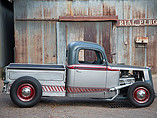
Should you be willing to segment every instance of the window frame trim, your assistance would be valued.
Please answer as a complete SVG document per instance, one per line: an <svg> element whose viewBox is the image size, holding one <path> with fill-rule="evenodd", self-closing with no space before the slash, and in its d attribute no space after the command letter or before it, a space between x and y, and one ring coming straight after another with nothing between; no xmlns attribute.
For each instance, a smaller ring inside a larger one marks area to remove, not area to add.
<svg viewBox="0 0 157 118"><path fill-rule="evenodd" d="M107 56L105 56L103 51L97 48L94 48L94 49L90 47L85 47L87 48L77 48L75 57L76 61L75 59L76 63L77 64L84 65L80 63L79 62L79 54L80 50L91 50L100 52L102 56L103 60L107 61L105 57ZM88 65L96 65L107 66L107 63L102 63L104 64L85 64Z"/></svg>

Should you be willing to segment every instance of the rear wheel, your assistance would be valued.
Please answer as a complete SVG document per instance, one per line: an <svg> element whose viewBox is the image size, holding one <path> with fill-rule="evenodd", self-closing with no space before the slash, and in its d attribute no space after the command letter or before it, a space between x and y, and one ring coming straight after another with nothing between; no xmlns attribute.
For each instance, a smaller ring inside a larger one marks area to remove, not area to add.
<svg viewBox="0 0 157 118"><path fill-rule="evenodd" d="M35 105L39 102L42 95L42 88L40 83L39 82L39 81L32 77L24 76L26 77L21 77L16 80L12 85L11 87L10 94L11 99L13 102L15 104L20 107L31 107Z"/></svg>
<svg viewBox="0 0 157 118"><path fill-rule="evenodd" d="M152 104L153 100L154 102L155 94L153 88L148 84L144 82L137 82L135 83L129 87L127 95L130 102L133 106L138 107L146 107Z"/></svg>

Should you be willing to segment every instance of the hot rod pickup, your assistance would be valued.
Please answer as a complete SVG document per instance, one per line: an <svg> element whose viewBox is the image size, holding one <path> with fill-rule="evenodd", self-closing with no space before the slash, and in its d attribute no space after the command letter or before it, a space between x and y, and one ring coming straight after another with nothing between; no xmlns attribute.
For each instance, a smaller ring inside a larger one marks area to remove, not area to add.
<svg viewBox="0 0 157 118"><path fill-rule="evenodd" d="M11 99L13 103L20 107L31 107L37 104L40 100L42 96L61 96L76 97L99 98L104 99L110 101L114 100L118 96L122 96L127 98L133 106L138 107L146 107L152 104L153 100L154 102L155 95L153 87L153 83L151 73L151 69L147 67L140 67L121 65L111 65L108 61L103 47L95 43L77 41L79 42L72 42L68 45L67 50L67 65L37 64L24 64L12 63L5 67L5 77L3 78L4 82L3 92L10 94Z"/></svg>

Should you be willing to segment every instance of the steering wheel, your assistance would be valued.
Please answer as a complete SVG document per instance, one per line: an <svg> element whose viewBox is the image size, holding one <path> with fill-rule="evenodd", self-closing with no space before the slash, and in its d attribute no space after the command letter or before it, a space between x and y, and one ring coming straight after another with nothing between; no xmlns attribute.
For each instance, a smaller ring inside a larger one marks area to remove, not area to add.
<svg viewBox="0 0 157 118"><path fill-rule="evenodd" d="M92 64L96 64L98 62L96 60L92 62Z"/></svg>

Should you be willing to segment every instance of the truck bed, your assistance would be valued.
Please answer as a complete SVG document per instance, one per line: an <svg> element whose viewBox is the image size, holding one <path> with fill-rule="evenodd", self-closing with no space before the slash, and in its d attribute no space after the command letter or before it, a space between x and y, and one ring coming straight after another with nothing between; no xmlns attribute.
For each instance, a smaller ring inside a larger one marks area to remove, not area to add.
<svg viewBox="0 0 157 118"><path fill-rule="evenodd" d="M8 65L7 68L10 69L35 69L39 70L37 69L42 70L40 69L49 70L59 70L64 71L65 69L64 65L59 65L45 64L24 64L16 63L12 63Z"/></svg>
<svg viewBox="0 0 157 118"><path fill-rule="evenodd" d="M44 64L24 64L12 63L5 67L6 75L6 80L9 81L9 85L11 86L14 81L19 78L28 76L31 77L32 77L38 80L42 86L43 91L42 95L45 96L65 96L65 92L67 92L63 89L65 88L66 74L66 69L64 65L60 65Z"/></svg>

